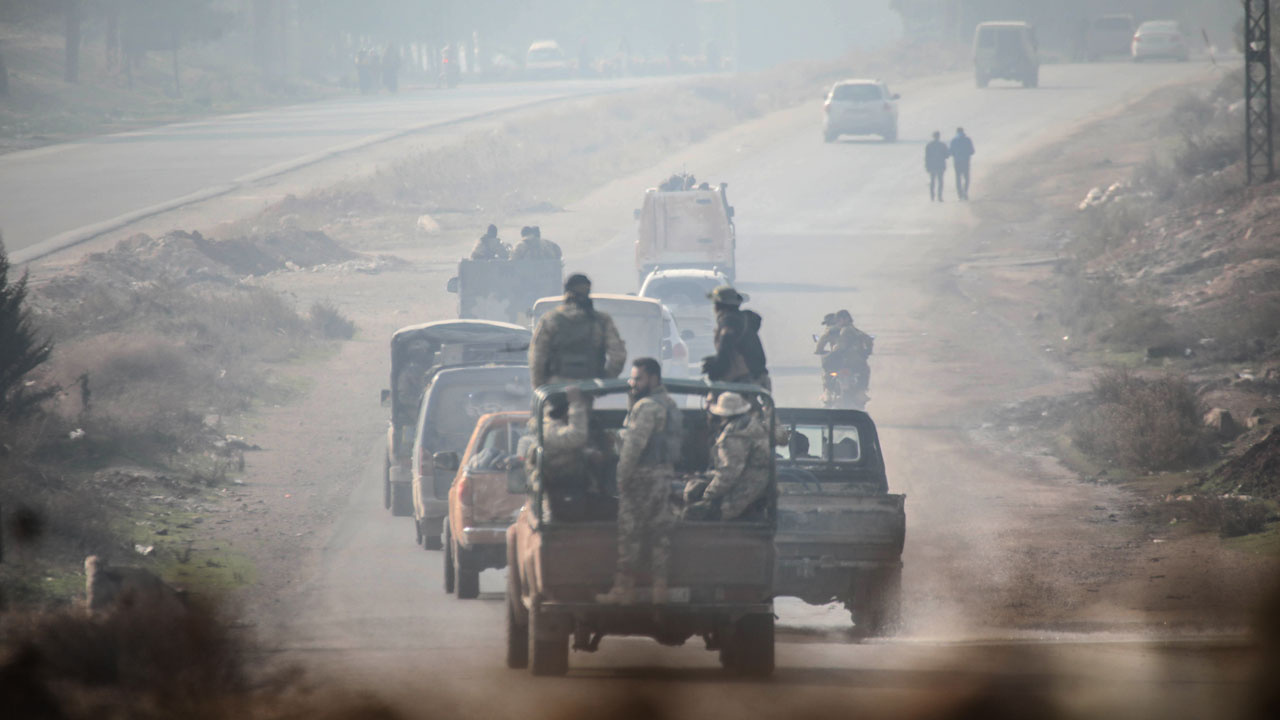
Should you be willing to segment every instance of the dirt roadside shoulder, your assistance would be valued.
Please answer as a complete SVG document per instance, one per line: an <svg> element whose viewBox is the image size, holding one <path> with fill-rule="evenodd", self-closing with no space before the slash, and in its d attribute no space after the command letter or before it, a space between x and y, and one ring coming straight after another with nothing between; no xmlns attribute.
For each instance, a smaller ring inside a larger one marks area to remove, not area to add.
<svg viewBox="0 0 1280 720"><path fill-rule="evenodd" d="M1200 410L1191 410L1196 424L1211 405L1233 398L1248 410L1275 401L1263 387L1252 405L1237 396L1248 389L1229 379L1243 367L1258 367L1257 361L1232 365L1178 348L1178 358L1167 358L1150 349L1127 349L1128 333L1141 333L1118 315L1109 315L1086 335L1076 336L1083 322L1063 303L1064 288L1070 286L1081 229L1082 198L1114 186L1139 194L1143 188L1129 186L1129 178L1146 173L1181 140L1159 129L1193 97L1211 91L1209 85L1165 88L1133 102L1126 110L1101 118L993 173L983 194L992 199L975 203L974 254L951 270L956 292L1018 345L1006 351L1056 369L1057 381L1030 388L994 411L979 436L988 445L1054 465L1060 482L1085 484L1114 495L1119 505L1095 507L1101 514L1089 522L1131 524L1134 532L1114 561L1120 564L1109 582L1089 588L1088 604L1107 611L1086 614L1085 619L1106 616L1186 628L1237 630L1252 614L1280 569L1276 551L1274 514L1263 533L1223 541L1189 489L1214 470L1215 461L1198 461L1183 469L1156 471L1118 467L1088 457L1078 446L1080 420L1108 373L1132 373L1139 385L1170 376L1199 391ZM1212 255L1215 230L1195 231L1225 212L1210 199L1207 209L1196 209L1193 201L1182 216L1164 209L1154 218L1105 230L1126 246L1138 242L1144 228L1167 226L1169 236L1205 237L1208 248L1191 245ZM1141 278L1155 268L1139 268L1122 282L1139 297L1158 298L1158 287L1144 286ZM1088 266L1089 277L1111 272L1104 255ZM1232 458L1238 450L1212 439L1215 457ZM1230 504L1236 501L1205 496L1211 501Z"/></svg>

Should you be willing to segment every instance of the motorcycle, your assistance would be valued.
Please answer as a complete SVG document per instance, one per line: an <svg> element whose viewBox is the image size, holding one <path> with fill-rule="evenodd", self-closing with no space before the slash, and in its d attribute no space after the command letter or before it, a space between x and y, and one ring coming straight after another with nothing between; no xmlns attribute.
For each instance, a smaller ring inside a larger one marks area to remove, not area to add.
<svg viewBox="0 0 1280 720"><path fill-rule="evenodd" d="M829 371L823 368L823 391L821 397L823 407L833 409L854 409L864 411L870 398L867 392L867 378L850 368L839 368L833 371ZM826 356L828 352L814 352L816 354ZM815 343L818 337L814 335Z"/></svg>

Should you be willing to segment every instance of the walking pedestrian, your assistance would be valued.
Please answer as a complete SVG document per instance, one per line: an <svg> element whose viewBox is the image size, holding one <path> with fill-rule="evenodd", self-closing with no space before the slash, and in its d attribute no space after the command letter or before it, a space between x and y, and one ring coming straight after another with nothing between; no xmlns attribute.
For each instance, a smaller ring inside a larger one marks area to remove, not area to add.
<svg viewBox="0 0 1280 720"><path fill-rule="evenodd" d="M957 127L955 137L951 140L949 150L953 160L958 199L966 201L969 199L968 194L970 179L970 159L975 153L974 146L970 137L966 135L963 127Z"/></svg>
<svg viewBox="0 0 1280 720"><path fill-rule="evenodd" d="M940 131L933 131L932 139L925 147L925 168L930 177L930 200L943 201L943 194L944 178L949 150L947 144L940 140Z"/></svg>

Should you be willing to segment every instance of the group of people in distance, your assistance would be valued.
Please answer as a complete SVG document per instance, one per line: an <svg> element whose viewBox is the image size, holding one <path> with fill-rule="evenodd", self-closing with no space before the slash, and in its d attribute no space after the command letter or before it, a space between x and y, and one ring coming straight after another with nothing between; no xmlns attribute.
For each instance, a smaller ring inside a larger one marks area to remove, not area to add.
<svg viewBox="0 0 1280 720"><path fill-rule="evenodd" d="M539 226L526 226L521 229L521 240L512 248L499 238L497 226L490 224L485 233L478 239L471 252L470 259L485 261L496 260L500 261L513 260L561 260L561 250L557 243L542 238Z"/></svg>
<svg viewBox="0 0 1280 720"><path fill-rule="evenodd" d="M652 602L665 602L670 532L678 518L670 493L676 465L685 449L684 414L663 385L660 361L643 356L630 363L629 405L619 444L591 422L591 401L575 388L549 398L543 407L542 464L540 471L531 464L533 432L527 437L519 454L528 461L532 479L541 486L552 516L565 520L598 516L597 506L613 507L612 489L602 486L612 467L617 489L618 565L613 588L596 598L603 603L634 603L640 576L648 574ZM752 517L767 495L771 454L779 438L770 436L762 405L739 393L721 392L706 408L713 440L709 472L686 483L681 519L690 520L729 520ZM590 280L579 273L567 278L563 303L540 320L534 331L528 357L533 386L619 376L626 358L626 347L610 316L592 307ZM740 308L747 298L727 285L710 294L716 310L715 354L704 359L703 368L710 380L749 383L768 390L770 385L764 352L758 335L760 315Z"/></svg>
<svg viewBox="0 0 1280 720"><path fill-rule="evenodd" d="M925 168L930 177L930 199L942 202L947 159L953 159L956 181L956 188L958 199L967 201L970 178L970 161L975 152L974 144L962 127L958 127L955 135L949 143L941 140L941 132L933 131L932 139L925 147Z"/></svg>

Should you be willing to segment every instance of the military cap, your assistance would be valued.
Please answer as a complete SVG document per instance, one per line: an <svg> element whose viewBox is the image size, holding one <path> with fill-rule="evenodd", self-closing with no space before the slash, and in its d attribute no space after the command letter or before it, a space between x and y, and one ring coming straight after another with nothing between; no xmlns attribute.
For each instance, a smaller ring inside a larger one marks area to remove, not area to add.
<svg viewBox="0 0 1280 720"><path fill-rule="evenodd" d="M748 296L740 293L731 286L725 285L716 288L709 293L707 297L717 303L734 306L737 306L748 300Z"/></svg>

